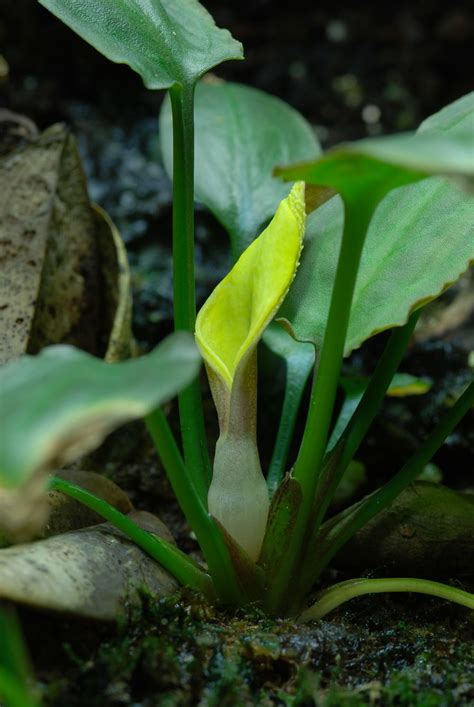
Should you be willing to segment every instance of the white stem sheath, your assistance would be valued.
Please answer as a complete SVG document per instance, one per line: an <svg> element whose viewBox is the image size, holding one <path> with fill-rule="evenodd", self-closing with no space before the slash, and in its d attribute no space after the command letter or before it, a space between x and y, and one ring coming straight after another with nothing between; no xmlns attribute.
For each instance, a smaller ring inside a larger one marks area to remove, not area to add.
<svg viewBox="0 0 474 707"><path fill-rule="evenodd" d="M207 369L212 391L219 417L220 435L216 447L212 482L209 489L208 502L209 511L241 546L253 560L257 560L262 546L269 510L269 499L267 485L261 469L256 440L256 354L253 350L241 364L234 379L231 392L212 370Z"/></svg>
<svg viewBox="0 0 474 707"><path fill-rule="evenodd" d="M231 435L219 438L216 446L213 477L208 496L209 513L216 517L227 531L243 548L253 560L257 560L262 546L268 516L269 502L267 486L261 470L259 458L255 445L249 440L236 438Z"/></svg>

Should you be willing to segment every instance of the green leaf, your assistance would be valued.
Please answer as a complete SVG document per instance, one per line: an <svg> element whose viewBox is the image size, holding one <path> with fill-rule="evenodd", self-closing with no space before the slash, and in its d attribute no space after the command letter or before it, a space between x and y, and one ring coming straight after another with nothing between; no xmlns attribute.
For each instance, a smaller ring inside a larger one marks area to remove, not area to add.
<svg viewBox="0 0 474 707"><path fill-rule="evenodd" d="M386 393L390 397L404 397L416 395L424 395L432 388L432 382L430 379L417 377L406 373L396 373Z"/></svg>
<svg viewBox="0 0 474 707"><path fill-rule="evenodd" d="M5 703L13 707L32 707L40 705L30 692L29 686L31 667L22 636L20 624L13 609L5 605L0 605L0 700L6 699Z"/></svg>
<svg viewBox="0 0 474 707"><path fill-rule="evenodd" d="M474 200L444 178L433 177L392 192L385 197L376 210L368 231L356 284L345 347L346 355L376 333L404 323L413 310L434 299L458 279L474 259ZM299 339L310 339L320 346L325 329L341 240L344 214L341 199L336 196L318 209L308 218L306 239L300 267L289 294L278 315L290 321ZM434 150L430 167L453 173L457 170L472 174L474 170L474 142L471 128L474 115L474 92L449 106L421 126L420 133L410 138L387 138L385 154L380 146L383 139L375 141L372 153L387 156L397 143L402 150L398 153L408 163L407 146L411 145L414 154L420 155L419 168L428 166L426 147ZM362 144L368 155L369 141L361 141L349 149L344 148L323 159L341 169L346 165L350 179L356 162L361 169L369 168L383 181L384 170L391 170L394 181L409 177L410 172L372 159L356 152ZM285 171L288 176L309 175L310 167ZM351 188L348 180L343 180L345 189ZM375 192L378 184L371 184Z"/></svg>
<svg viewBox="0 0 474 707"><path fill-rule="evenodd" d="M277 168L276 174L288 180L303 180L309 183L335 189L341 193L345 199L352 199L362 193L367 196L370 191L374 199L397 187L417 181L431 175L448 175L453 177L474 178L474 143L472 131L472 107L461 119L441 132L436 121L416 133L407 133L362 140L337 146L318 159L292 166Z"/></svg>
<svg viewBox="0 0 474 707"><path fill-rule="evenodd" d="M330 439L327 447L327 451L331 451L340 439L359 404L370 381L369 377L341 377L340 382L345 394L345 398L337 419L334 425ZM422 395L429 391L431 387L431 381L425 378L420 378L404 373L396 373L386 393L387 396L394 397L403 397L413 395Z"/></svg>
<svg viewBox="0 0 474 707"><path fill-rule="evenodd" d="M183 332L178 332L168 338L150 354L134 360L112 364L102 361L69 346L55 346L46 348L37 356L27 356L3 366L0 370L0 424L2 432L0 451L0 484L7 489L15 488L39 472L73 459L98 445L108 433L128 421L142 417L172 397L196 376L201 361L191 335Z"/></svg>
<svg viewBox="0 0 474 707"><path fill-rule="evenodd" d="M291 475L286 475L272 498L265 536L258 564L267 571L276 572L281 556L281 548L285 546L287 539L293 530L302 501L301 486Z"/></svg>
<svg viewBox="0 0 474 707"><path fill-rule="evenodd" d="M472 131L472 117L474 98L474 92L469 93L443 108L439 111L426 119L419 125L418 133L434 131L439 132L447 131L451 132L459 126L463 131L468 130L470 125Z"/></svg>
<svg viewBox="0 0 474 707"><path fill-rule="evenodd" d="M166 89L175 84L192 85L207 71L226 60L243 58L242 45L234 39L227 30L219 29L206 9L196 0L38 0L48 9L100 52L114 62L127 64L141 76L146 86L151 89Z"/></svg>
<svg viewBox="0 0 474 707"><path fill-rule="evenodd" d="M289 194L289 186L272 175L273 169L281 162L311 158L319 155L320 149L311 127L301 115L281 100L251 87L229 82L216 81L198 83L195 100L195 146L196 154L195 187L196 199L208 207L229 233L235 260L260 232L262 226L274 213L280 201ZM170 103L167 99L163 105L160 120L160 131L163 154L167 171L172 172L172 132Z"/></svg>
<svg viewBox="0 0 474 707"><path fill-rule="evenodd" d="M321 619L336 608L350 599L372 593L401 592L419 593L451 601L474 611L474 594L448 585L433 581L414 578L400 578L366 579L352 579L333 585L319 594L317 600L312 606L302 613L297 621L304 622Z"/></svg>

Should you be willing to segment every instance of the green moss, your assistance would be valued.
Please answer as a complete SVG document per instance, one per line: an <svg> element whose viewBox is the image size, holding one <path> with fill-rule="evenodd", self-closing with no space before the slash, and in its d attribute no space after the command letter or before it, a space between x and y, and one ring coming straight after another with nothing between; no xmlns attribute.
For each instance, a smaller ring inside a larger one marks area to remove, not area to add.
<svg viewBox="0 0 474 707"><path fill-rule="evenodd" d="M146 600L142 612L137 612L100 640L84 645L84 637L76 636L70 645L75 659L64 653L65 666L36 664L38 676L50 685L45 704L51 707L113 707L139 705L143 707L194 705L224 707L260 705L302 707L360 707L367 705L407 707L444 707L470 705L473 699L474 626L464 610L434 601L415 598L369 597L355 601L329 621L299 626L289 621L271 621L259 612L231 614L213 609L188 593L183 598L173 597L154 603ZM55 679L55 672L67 677L67 681Z"/></svg>

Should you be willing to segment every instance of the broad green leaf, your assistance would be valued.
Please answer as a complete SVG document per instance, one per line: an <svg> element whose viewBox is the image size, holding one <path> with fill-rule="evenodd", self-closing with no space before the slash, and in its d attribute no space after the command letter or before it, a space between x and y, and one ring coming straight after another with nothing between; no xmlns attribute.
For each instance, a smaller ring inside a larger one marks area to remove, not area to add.
<svg viewBox="0 0 474 707"><path fill-rule="evenodd" d="M192 85L207 71L226 60L243 58L241 44L232 38L228 31L218 28L205 8L196 0L38 0L48 9L100 52L114 62L127 64L141 76L146 86L151 89L166 89L175 84Z"/></svg>
<svg viewBox="0 0 474 707"><path fill-rule="evenodd" d="M435 297L461 274L473 256L472 239L473 209L471 200L442 179L427 179L421 183L393 192L379 205L368 232L353 300L345 349L346 354L377 332L405 322L412 309ZM298 338L313 341L319 348L325 331L341 240L343 223L343 207L339 197L327 203L309 218L301 266L288 296L280 312L280 317L289 319ZM332 174L320 177L326 187L307 187L307 203L323 203L336 185L350 199L352 190L375 201L392 187L422 177L420 173L407 171L357 154L351 155L337 154ZM270 489L281 479L291 430L286 420L294 419L311 364L308 358L303 366L300 356L300 366L291 368L287 357L287 378L284 403L279 431L269 474ZM442 130L444 135L458 133L464 141L470 130L472 143L473 98L471 94L443 110L422 125L419 132ZM455 142L451 168L470 167ZM444 155L445 167L449 172L448 155ZM404 160L413 158L406 151L406 144ZM357 201L352 206L352 214L359 205ZM452 230L453 240L445 238ZM365 177L365 190L360 186ZM420 152L427 146L420 143Z"/></svg>
<svg viewBox="0 0 474 707"><path fill-rule="evenodd" d="M251 87L223 81L204 82L197 85L195 101L195 147L196 151L195 188L196 199L208 207L229 233L235 260L255 238L264 223L270 219L282 199L288 195L289 186L273 176L273 170L277 164L316 157L321 151L311 127L301 115L281 100ZM172 132L170 103L168 99L163 105L160 120L161 143L166 169L172 173Z"/></svg>
<svg viewBox="0 0 474 707"><path fill-rule="evenodd" d="M277 169L275 173L289 180L301 179L310 183L335 189L348 199L373 190L376 197L391 189L420 180L431 175L441 174L456 177L474 177L474 143L472 129L469 124L472 120L472 116L467 116L468 124L462 128L458 123L453 131L446 129L442 134L427 129L419 133L409 133L361 140L357 142L344 144L331 150L319 159L293 166Z"/></svg>
<svg viewBox="0 0 474 707"><path fill-rule="evenodd" d="M31 478L34 474L73 459L98 445L109 432L128 421L142 417L172 397L195 377L198 371L200 358L191 336L183 332L178 332L167 339L149 354L137 359L119 363L107 363L69 346L48 347L37 356L27 356L0 367L0 421L1 433L0 456L0 485L7 489L13 489Z"/></svg>
<svg viewBox="0 0 474 707"><path fill-rule="evenodd" d="M473 113L474 93L471 92L449 104L431 116L425 119L420 125L418 129L418 133L427 132L442 132L446 131L451 133L459 127L463 131L468 131L473 129Z"/></svg>
<svg viewBox="0 0 474 707"><path fill-rule="evenodd" d="M474 199L440 176L397 189L386 196L377 208L368 230L354 294L345 348L346 355L376 333L404 323L412 311L435 298L456 281L474 259ZM343 207L340 197L335 197L315 211L308 219L302 262L290 292L278 315L290 321L299 339L312 340L319 346L324 334L343 227ZM407 139L414 151L421 144L425 169L429 163L424 151L428 145L444 149L431 156L431 167L436 166L442 171L474 173L474 139L472 129L474 117L474 92L449 106L423 124L418 135ZM361 166L371 164L380 177L378 163L362 154L350 153ZM397 180L403 172L401 168L380 163L384 169L393 169ZM334 166L346 154L344 147L339 153L333 151ZM354 163L351 159L345 163L351 175ZM296 169L287 173L292 177L305 171ZM391 138L387 142L391 150L398 141ZM454 150L448 153L448 145Z"/></svg>

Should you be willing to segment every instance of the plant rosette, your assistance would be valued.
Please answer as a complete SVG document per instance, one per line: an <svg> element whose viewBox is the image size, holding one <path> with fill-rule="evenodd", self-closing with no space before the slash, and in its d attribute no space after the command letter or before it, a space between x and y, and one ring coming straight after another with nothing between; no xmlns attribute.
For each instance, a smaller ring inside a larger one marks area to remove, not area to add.
<svg viewBox="0 0 474 707"><path fill-rule="evenodd" d="M459 99L425 121L417 132L342 144L323 155L306 120L279 100L236 84L197 82L221 61L242 58L242 48L226 30L219 29L197 0L105 0L39 0L45 6L112 61L129 64L151 89L168 89L170 98L161 111L161 136L164 158L173 176L173 248L175 333L145 357L120 363L103 363L70 347L51 347L34 357L24 357L1 368L3 437L0 458L1 500L43 493L47 472L98 444L107 433L129 420L144 417L181 508L202 549L205 565L198 565L164 540L153 544L143 531L105 502L61 479L49 483L93 508L137 542L182 583L235 608L257 600L269 614L297 616L305 609L312 587L339 549L412 483L474 403L474 382L453 393L455 400L419 448L384 486L332 517L327 510L396 375L422 307L455 282L474 260L472 181L474 176L474 93ZM209 207L228 231L235 264L196 317L194 278L194 194ZM256 425L256 348L260 339L287 363L286 389L271 470L261 470ZM363 580L330 588L304 616L319 618L356 594L383 591L415 591L442 597L474 609L474 595L420 578L397 579ZM343 358L369 338L384 329L392 332L377 366L335 432L332 424ZM203 416L198 369L203 356L219 418L220 436L211 462ZM292 468L286 463L304 387L311 373L313 382L301 444ZM177 441L160 406L178 393L181 439Z"/></svg>

